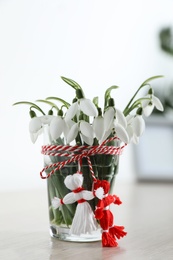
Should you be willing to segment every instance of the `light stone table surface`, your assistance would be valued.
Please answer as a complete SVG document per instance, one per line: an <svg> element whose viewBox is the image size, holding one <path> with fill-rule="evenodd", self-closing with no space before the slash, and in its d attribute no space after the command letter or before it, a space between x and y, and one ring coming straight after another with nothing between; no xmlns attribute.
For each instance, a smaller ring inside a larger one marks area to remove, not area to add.
<svg viewBox="0 0 173 260"><path fill-rule="evenodd" d="M117 248L102 248L101 242L83 243L65 242L49 237L47 202L47 195L46 190L38 190L18 192L0 192L0 260L58 260L68 259L83 260L102 260L169 260L173 260L173 183L162 184L146 183L117 183L115 187L115 193L120 196L123 204L119 206L113 205L112 210L114 213L117 225L124 225L128 234L126 237L121 239Z"/></svg>

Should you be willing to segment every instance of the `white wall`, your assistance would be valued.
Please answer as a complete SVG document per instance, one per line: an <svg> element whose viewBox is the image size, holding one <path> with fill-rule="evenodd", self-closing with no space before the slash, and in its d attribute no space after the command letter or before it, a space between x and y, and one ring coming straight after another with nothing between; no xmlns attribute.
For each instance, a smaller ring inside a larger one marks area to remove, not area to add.
<svg viewBox="0 0 173 260"><path fill-rule="evenodd" d="M71 101L74 92L59 79L61 75L77 80L83 86L87 97L91 98L98 95L102 98L105 88L115 84L122 87L114 92L117 107L123 108L137 87L147 78L154 75L165 74L165 80L161 81L163 85L171 80L173 59L159 50L158 33L163 26L173 25L173 1L169 0L120 0L50 0L24 0L0 0L0 86L1 90L0 101L1 130L0 139L1 149L0 190L30 189L45 186L45 181L40 179L39 173L42 168L42 157L40 153L41 137L35 145L31 143L28 130L29 119L27 106L12 107L13 102L24 100L34 101L39 98L44 98L51 95L58 96ZM134 177L131 149L129 146L122 156L118 179L130 179Z"/></svg>

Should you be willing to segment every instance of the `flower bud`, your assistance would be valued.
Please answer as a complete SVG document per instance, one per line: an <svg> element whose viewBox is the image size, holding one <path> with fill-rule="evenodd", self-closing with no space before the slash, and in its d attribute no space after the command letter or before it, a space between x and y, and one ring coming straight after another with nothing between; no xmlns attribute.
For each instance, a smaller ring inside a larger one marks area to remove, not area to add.
<svg viewBox="0 0 173 260"><path fill-rule="evenodd" d="M51 108L48 112L48 115L53 115L53 110Z"/></svg>
<svg viewBox="0 0 173 260"><path fill-rule="evenodd" d="M72 104L73 103L77 102L77 98L76 97L72 100Z"/></svg>
<svg viewBox="0 0 173 260"><path fill-rule="evenodd" d="M84 95L81 89L76 89L76 97L79 99L84 98Z"/></svg>
<svg viewBox="0 0 173 260"><path fill-rule="evenodd" d="M142 107L139 107L136 112L137 115L142 115L143 110Z"/></svg>
<svg viewBox="0 0 173 260"><path fill-rule="evenodd" d="M102 116L102 109L99 107L97 108L98 112L98 116Z"/></svg>
<svg viewBox="0 0 173 260"><path fill-rule="evenodd" d="M30 110L30 112L29 113L31 118L33 118L37 116L35 112L36 111Z"/></svg>
<svg viewBox="0 0 173 260"><path fill-rule="evenodd" d="M115 105L114 99L112 98L111 97L108 101L108 106L110 106L114 107Z"/></svg>
<svg viewBox="0 0 173 260"><path fill-rule="evenodd" d="M58 116L63 116L63 111L60 109L58 112Z"/></svg>
<svg viewBox="0 0 173 260"><path fill-rule="evenodd" d="M153 95L154 93L154 91L151 87L148 92L149 95Z"/></svg>

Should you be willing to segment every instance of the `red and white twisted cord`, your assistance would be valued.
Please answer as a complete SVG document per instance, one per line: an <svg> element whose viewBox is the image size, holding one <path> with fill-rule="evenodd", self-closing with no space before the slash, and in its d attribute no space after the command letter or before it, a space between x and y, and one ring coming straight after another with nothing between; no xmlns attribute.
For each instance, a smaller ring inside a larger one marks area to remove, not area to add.
<svg viewBox="0 0 173 260"><path fill-rule="evenodd" d="M96 154L115 155L120 155L126 144L123 145L118 147L114 146L105 146L106 143L113 141L119 138L113 137L109 139L104 141L101 145L93 146L83 146L55 145L46 145L42 147L42 154L52 156L68 157L70 158L64 161L51 164L44 167L40 173L40 175L42 179L46 179L48 178L58 170L62 168L66 165L76 161L81 162L83 157L87 158L89 168L93 179L96 179L94 173L92 166L92 164L89 157ZM43 174L46 170L52 168L54 169L48 174L44 176L43 175Z"/></svg>

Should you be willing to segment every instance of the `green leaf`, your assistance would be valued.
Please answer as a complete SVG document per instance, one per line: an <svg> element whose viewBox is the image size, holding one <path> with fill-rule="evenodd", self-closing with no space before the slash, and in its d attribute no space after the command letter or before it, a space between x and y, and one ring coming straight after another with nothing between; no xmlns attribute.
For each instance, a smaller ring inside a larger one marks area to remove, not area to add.
<svg viewBox="0 0 173 260"><path fill-rule="evenodd" d="M143 82L141 86L143 86L147 84L149 83L147 82L149 82L156 79L164 77L163 75L156 75L158 76L154 76L149 78Z"/></svg>
<svg viewBox="0 0 173 260"><path fill-rule="evenodd" d="M44 115L45 115L45 114L41 108L34 103L26 101L19 101L21 102L17 102L12 105L18 105L22 104L31 105L29 106L33 107L39 111Z"/></svg>
<svg viewBox="0 0 173 260"><path fill-rule="evenodd" d="M61 76L61 79L65 82L76 90L77 89L81 89L81 87L78 83L71 79Z"/></svg>
<svg viewBox="0 0 173 260"><path fill-rule="evenodd" d="M67 108L70 106L70 103L69 103L62 99L57 97L47 97L46 100L54 100L59 101L64 104Z"/></svg>
<svg viewBox="0 0 173 260"><path fill-rule="evenodd" d="M114 85L110 87L105 91L105 96L104 97L105 101L104 99L105 104L104 102L104 106L105 108L108 104L108 101L111 96L110 95L111 91L114 89L120 88L118 86Z"/></svg>
<svg viewBox="0 0 173 260"><path fill-rule="evenodd" d="M110 94L113 89L116 89L120 87L114 85L110 87L105 91L105 96L106 98L110 97Z"/></svg>
<svg viewBox="0 0 173 260"><path fill-rule="evenodd" d="M93 102L97 108L98 106L98 96L93 98Z"/></svg>

